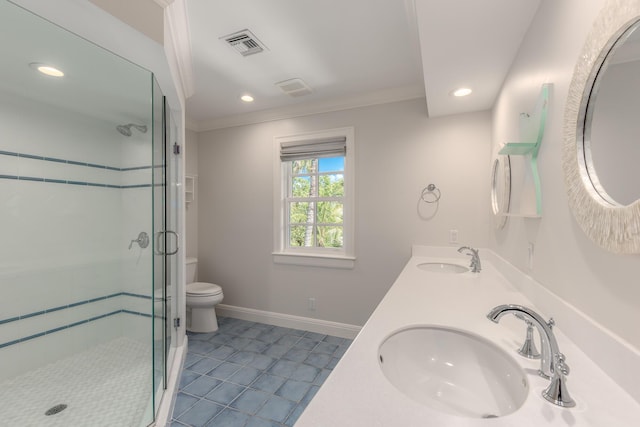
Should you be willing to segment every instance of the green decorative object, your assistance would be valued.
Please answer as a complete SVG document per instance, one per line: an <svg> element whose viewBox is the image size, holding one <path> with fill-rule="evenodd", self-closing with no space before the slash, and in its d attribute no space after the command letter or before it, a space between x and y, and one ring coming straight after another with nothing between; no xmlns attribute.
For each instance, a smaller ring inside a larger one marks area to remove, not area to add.
<svg viewBox="0 0 640 427"><path fill-rule="evenodd" d="M542 87L533 114L522 113L520 117L520 133L522 140L521 142L508 142L498 153L502 155L511 155L530 156L530 162L535 189L536 203L536 210L535 214L529 215L520 215L514 214L514 216L540 217L542 213L542 203L541 186L537 163L537 158L540 146L544 133L546 121L550 83L542 84Z"/></svg>

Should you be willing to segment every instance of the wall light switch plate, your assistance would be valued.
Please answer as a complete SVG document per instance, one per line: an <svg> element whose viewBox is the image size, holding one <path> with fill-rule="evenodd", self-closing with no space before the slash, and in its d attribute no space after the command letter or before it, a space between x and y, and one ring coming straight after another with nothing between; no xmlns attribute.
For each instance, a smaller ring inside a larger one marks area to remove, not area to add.
<svg viewBox="0 0 640 427"><path fill-rule="evenodd" d="M316 309L316 300L314 297L310 297L309 299L308 297L308 310L313 311L317 310Z"/></svg>
<svg viewBox="0 0 640 427"><path fill-rule="evenodd" d="M449 234L449 243L458 243L458 230L456 229L450 229Z"/></svg>

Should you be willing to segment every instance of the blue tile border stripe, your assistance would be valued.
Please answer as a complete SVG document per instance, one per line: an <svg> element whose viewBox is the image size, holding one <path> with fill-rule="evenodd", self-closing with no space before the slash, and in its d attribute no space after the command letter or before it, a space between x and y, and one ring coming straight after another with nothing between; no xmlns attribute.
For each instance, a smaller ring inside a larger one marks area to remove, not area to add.
<svg viewBox="0 0 640 427"><path fill-rule="evenodd" d="M151 169L155 166L140 166L122 168L85 162L64 159L58 158L35 155L24 153L0 150L0 155L2 155L32 159L52 162L69 164L71 165L88 167L102 169L107 169L117 171L128 171L148 169Z"/></svg>
<svg viewBox="0 0 640 427"><path fill-rule="evenodd" d="M0 325L17 321L57 311L87 304L120 296L124 296L140 298L150 300L153 298L149 295L137 294L126 292L121 292L77 302L47 309L5 319L0 319Z"/></svg>
<svg viewBox="0 0 640 427"><path fill-rule="evenodd" d="M0 343L0 349L37 338L87 323L115 315L121 313L141 316L151 318L152 316L148 314L128 310L120 309L104 314L96 316L83 320L41 332L25 337L3 343Z"/></svg>
<svg viewBox="0 0 640 427"><path fill-rule="evenodd" d="M96 187L110 188L123 189L156 187L165 185L162 184L145 184L123 185L117 185L97 183L69 180L52 179L48 178L34 177L27 176L5 175L0 174L0 179L4 179L24 181L44 182L48 183L65 184Z"/></svg>

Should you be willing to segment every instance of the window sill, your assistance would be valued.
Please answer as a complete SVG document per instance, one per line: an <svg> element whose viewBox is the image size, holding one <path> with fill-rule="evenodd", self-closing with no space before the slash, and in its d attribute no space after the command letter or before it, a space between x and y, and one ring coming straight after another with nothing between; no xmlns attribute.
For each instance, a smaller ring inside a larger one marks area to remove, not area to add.
<svg viewBox="0 0 640 427"><path fill-rule="evenodd" d="M346 269L353 269L355 265L355 257L350 256L338 255L312 254L304 254L279 252L272 253L274 263L279 264L320 267Z"/></svg>

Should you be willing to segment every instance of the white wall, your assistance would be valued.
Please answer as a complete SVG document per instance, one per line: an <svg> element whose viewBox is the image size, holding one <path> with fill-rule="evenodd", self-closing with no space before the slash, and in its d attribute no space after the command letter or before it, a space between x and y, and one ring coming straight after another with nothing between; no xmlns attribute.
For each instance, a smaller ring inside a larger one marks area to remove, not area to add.
<svg viewBox="0 0 640 427"><path fill-rule="evenodd" d="M552 291L636 347L640 349L640 335L637 328L640 323L640 288L637 277L640 258L636 255L614 255L596 246L582 232L573 218L568 206L562 169L561 156L563 118L566 98L574 67L593 22L604 4L604 0L567 0L563 1L543 1L499 96L493 114L493 150L497 152L497 145L517 138L518 113L532 109L542 83L549 82L554 84L551 92L546 133L540 150L538 163L542 182L543 215L541 219L510 219L505 229L491 233L491 247L510 262L533 277ZM527 268L527 246L530 241L535 245L533 271Z"/></svg>
<svg viewBox="0 0 640 427"><path fill-rule="evenodd" d="M194 201L186 205L186 257L198 257L198 200L200 196L198 185L198 136L196 132L187 129L186 133L185 156L185 175L194 177L195 197Z"/></svg>
<svg viewBox="0 0 640 427"><path fill-rule="evenodd" d="M225 304L358 325L363 324L391 285L410 256L412 243L448 245L449 229L458 229L461 243L479 247L487 247L489 230L490 113L484 112L433 119L427 119L424 99L408 101L205 132L198 134L199 210L198 235L199 280L214 282L223 287ZM273 137L335 128L354 125L356 143L356 267L352 270L328 269L274 264L272 259ZM439 209L432 219L424 219L434 213L433 206L419 202L421 192L430 182L435 184L443 191ZM316 297L317 311L307 311L307 297Z"/></svg>

